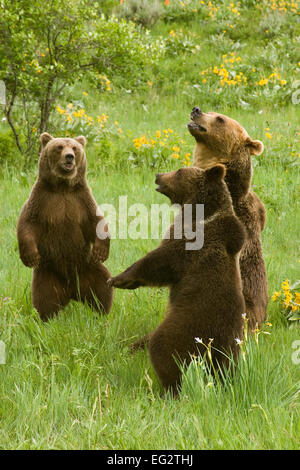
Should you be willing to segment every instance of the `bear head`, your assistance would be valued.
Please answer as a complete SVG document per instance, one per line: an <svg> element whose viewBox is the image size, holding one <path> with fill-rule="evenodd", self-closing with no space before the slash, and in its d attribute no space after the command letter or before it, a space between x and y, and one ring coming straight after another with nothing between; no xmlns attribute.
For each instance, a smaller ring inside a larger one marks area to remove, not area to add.
<svg viewBox="0 0 300 470"><path fill-rule="evenodd" d="M86 140L84 136L80 136L75 138L55 138L46 132L40 135L41 151L39 163L39 177L43 180L45 180L50 183L65 183L69 185L73 185L84 179L86 171L86 158L84 148L86 144Z"/></svg>
<svg viewBox="0 0 300 470"><path fill-rule="evenodd" d="M181 205L188 204L205 204L205 217L210 216L220 209L224 211L231 210L232 204L230 195L227 187L224 181L226 170L225 166L221 164L217 164L205 170L195 167L181 168L176 171L157 174L155 182L158 186L156 190L165 195L170 199L172 204L177 204Z"/></svg>
<svg viewBox="0 0 300 470"><path fill-rule="evenodd" d="M229 163L234 160L244 160L251 157L251 155L260 155L263 151L263 144L258 140L251 139L244 128L236 121L224 115L213 112L203 113L199 107L194 107L190 116L191 120L187 126L189 131L196 141L195 158L195 164L203 169L215 163Z"/></svg>

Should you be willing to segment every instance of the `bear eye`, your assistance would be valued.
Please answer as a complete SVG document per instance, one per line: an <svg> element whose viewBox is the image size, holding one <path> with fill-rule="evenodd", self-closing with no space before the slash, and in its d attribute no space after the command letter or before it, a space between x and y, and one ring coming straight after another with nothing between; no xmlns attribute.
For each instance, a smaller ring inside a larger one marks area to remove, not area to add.
<svg viewBox="0 0 300 470"><path fill-rule="evenodd" d="M223 123L225 122L223 118L219 116L217 116L216 120L218 121L216 122Z"/></svg>
<svg viewBox="0 0 300 470"><path fill-rule="evenodd" d="M75 145L73 148L72 148L75 153L77 149L77 148Z"/></svg>
<svg viewBox="0 0 300 470"><path fill-rule="evenodd" d="M62 144L61 146L60 144L57 148L58 151L61 151L63 148Z"/></svg>

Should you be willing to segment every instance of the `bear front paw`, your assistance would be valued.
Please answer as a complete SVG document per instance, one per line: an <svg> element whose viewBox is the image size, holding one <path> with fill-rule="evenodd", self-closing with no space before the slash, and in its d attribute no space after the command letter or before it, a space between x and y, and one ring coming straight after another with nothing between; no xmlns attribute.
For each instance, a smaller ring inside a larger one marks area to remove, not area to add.
<svg viewBox="0 0 300 470"><path fill-rule="evenodd" d="M136 280L123 277L124 278L117 276L116 277L108 279L107 284L108 282L109 286L123 289L134 289L140 286L140 285L139 281Z"/></svg>
<svg viewBox="0 0 300 470"><path fill-rule="evenodd" d="M100 247L100 246L94 248L92 252L92 260L96 265L97 263L106 261L109 255L109 247L105 246Z"/></svg>

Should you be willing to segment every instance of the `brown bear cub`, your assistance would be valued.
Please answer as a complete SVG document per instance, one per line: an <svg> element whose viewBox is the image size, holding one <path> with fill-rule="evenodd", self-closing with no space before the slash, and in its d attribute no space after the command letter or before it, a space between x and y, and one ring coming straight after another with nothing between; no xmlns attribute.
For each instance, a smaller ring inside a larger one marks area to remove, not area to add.
<svg viewBox="0 0 300 470"><path fill-rule="evenodd" d="M238 263L238 255L244 241L244 230L242 225L234 214L230 194L224 181L225 169L224 165L217 165L205 171L194 167L157 175L158 191L170 198L171 202L178 204L184 209L184 204L189 204L193 209L193 216L183 222L183 210L179 212L159 247L149 253L122 273L109 281L110 285L125 289L134 289L140 286L168 286L170 290L169 301L165 318L155 331L150 334L148 344L151 360L157 374L165 389L176 395L180 389L181 371L178 362L187 365L191 359L191 355L205 354L205 347L194 340L199 336L205 345L213 338L212 358L214 363L224 367L228 364L227 353L232 353L235 359L240 349L234 338L243 338L243 320L242 315L245 309ZM194 232L196 224L200 224L204 230L204 243L201 249L187 249L186 227ZM196 204L204 204L204 221L197 220ZM175 227L179 222L184 229L183 237L175 236Z"/></svg>
<svg viewBox="0 0 300 470"><path fill-rule="evenodd" d="M86 157L84 149L87 140L82 136L75 138L55 138L44 132L41 136L41 152L39 162L38 177L29 197L23 208L19 217L17 229L20 257L25 266L34 268L32 286L33 305L39 313L42 320L47 320L55 314L72 299L86 301L95 308L105 313L109 312L112 302L112 288L106 283L111 274L102 263L108 258L110 241L107 227L102 217L96 214L97 205L92 195L86 179ZM103 226L101 240L96 233L96 227Z"/></svg>
<svg viewBox="0 0 300 470"><path fill-rule="evenodd" d="M194 156L194 165L201 168L206 169L217 163L223 163L227 168L225 180L231 195L235 213L246 229L246 239L240 255L240 266L246 310L250 329L254 329L265 321L268 301L267 280L265 265L262 252L261 233L265 226L266 216L264 207L258 196L250 188L252 173L251 155L261 155L264 146L260 141L251 139L243 127L236 121L226 116L213 112L204 113L196 106L191 112L191 121L188 125L189 131L196 141Z"/></svg>

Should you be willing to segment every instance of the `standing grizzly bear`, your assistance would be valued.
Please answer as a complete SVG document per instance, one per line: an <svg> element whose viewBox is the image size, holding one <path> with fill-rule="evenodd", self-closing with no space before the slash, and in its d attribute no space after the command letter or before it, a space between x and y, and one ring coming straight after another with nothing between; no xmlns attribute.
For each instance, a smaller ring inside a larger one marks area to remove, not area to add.
<svg viewBox="0 0 300 470"><path fill-rule="evenodd" d="M223 163L227 170L225 179L231 195L236 215L245 227L247 236L240 255L240 268L247 314L250 329L254 329L256 325L260 326L265 321L268 299L266 271L262 252L261 233L265 226L266 218L264 206L256 194L250 188L252 173L251 155L260 155L263 150L263 145L260 141L251 139L243 127L237 122L224 115L212 112L204 113L196 106L191 112L191 121L188 125L189 131L196 141L194 156L194 165L203 169L207 168L217 163Z"/></svg>
<svg viewBox="0 0 300 470"><path fill-rule="evenodd" d="M106 283L111 274L102 263L108 258L110 241L107 228L102 217L96 215L97 207L86 180L86 158L84 148L87 140L82 136L75 138L54 138L45 132L41 136L41 153L39 161L38 177L29 197L23 208L19 217L17 229L20 257L25 266L34 268L32 286L33 305L39 313L42 320L48 320L72 299L86 301L96 308L106 313L110 311L112 300L112 288ZM96 236L96 226L102 219L101 226L104 226L102 240Z"/></svg>
<svg viewBox="0 0 300 470"><path fill-rule="evenodd" d="M204 354L205 346L196 343L195 337L200 337L206 346L213 337L212 361L225 368L229 360L225 354L232 353L236 359L239 348L235 340L243 336L243 322L242 315L245 309L238 263L238 254L242 247L245 235L243 226L234 214L230 194L224 181L225 169L224 165L217 165L205 171L198 168L184 168L168 173L157 174L158 191L170 198L171 202L178 204L183 208L188 203L193 210L193 215L188 221L183 219L182 211L178 214L159 247L149 253L122 273L109 281L110 285L125 289L134 289L140 286L169 286L170 294L166 317L157 329L149 335L148 347L154 368L165 389L176 395L180 389L181 373L178 361L187 365L191 359L191 355ZM184 235L187 228L195 233L195 226L200 224L204 230L204 243L201 249L187 249L185 235L180 238L174 234L177 224L184 228ZM205 221L197 220L196 204L204 204Z"/></svg>

